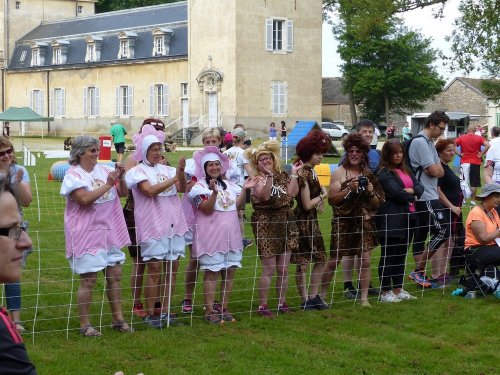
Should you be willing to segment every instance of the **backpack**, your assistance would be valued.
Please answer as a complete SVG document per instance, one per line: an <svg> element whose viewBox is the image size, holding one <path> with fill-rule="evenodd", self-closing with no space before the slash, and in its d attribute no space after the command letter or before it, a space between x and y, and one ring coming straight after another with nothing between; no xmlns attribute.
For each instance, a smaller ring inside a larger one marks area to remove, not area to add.
<svg viewBox="0 0 500 375"><path fill-rule="evenodd" d="M417 168L413 168L413 167L410 160L409 153L409 149L413 140L417 138L426 138L421 134L417 134L417 135L409 140L404 141L403 143L403 147L406 158L406 162L408 166L415 176L418 182L420 180L423 169L422 166L418 166Z"/></svg>

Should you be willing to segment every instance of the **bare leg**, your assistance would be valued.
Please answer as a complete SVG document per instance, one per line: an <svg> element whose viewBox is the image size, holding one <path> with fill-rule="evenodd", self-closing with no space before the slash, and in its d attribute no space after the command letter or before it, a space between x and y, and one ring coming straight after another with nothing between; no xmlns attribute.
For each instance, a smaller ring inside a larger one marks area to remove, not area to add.
<svg viewBox="0 0 500 375"><path fill-rule="evenodd" d="M475 201L476 197L477 188L475 187L470 187L471 193L471 198L470 196L471 201Z"/></svg>
<svg viewBox="0 0 500 375"><path fill-rule="evenodd" d="M120 264L116 264L115 266L111 266L106 268L103 272L105 276L106 282L106 289L108 300L109 300L112 314L112 319L114 323L124 320L122 311L121 302L121 288L120 284L122 273L122 268Z"/></svg>
<svg viewBox="0 0 500 375"><path fill-rule="evenodd" d="M447 267L451 253L450 249L454 248L453 247L453 240L450 238L440 246L433 257L431 259L432 274L431 275L433 279L435 279L440 276L446 273Z"/></svg>
<svg viewBox="0 0 500 375"><path fill-rule="evenodd" d="M323 271L325 267L325 263L315 263L312 270L311 277L310 293L310 297L314 297L319 294L319 289L320 289L323 272Z"/></svg>
<svg viewBox="0 0 500 375"><path fill-rule="evenodd" d="M277 272L276 287L276 291L278 298L278 304L282 304L282 303L286 302L286 298L288 287L288 269L290 262L291 252L287 252L284 254L276 256L276 268Z"/></svg>
<svg viewBox="0 0 500 375"><path fill-rule="evenodd" d="M304 302L308 299L307 288L306 277L306 273L308 266L309 265L304 264L302 265L297 265L296 270L296 283L299 294L301 298L301 301Z"/></svg>
<svg viewBox="0 0 500 375"><path fill-rule="evenodd" d="M217 284L217 279L220 272L213 272L205 269L204 278L204 300L206 309L205 314L206 316L213 312L213 304L215 299L215 295Z"/></svg>
<svg viewBox="0 0 500 375"><path fill-rule="evenodd" d="M341 261L342 265L343 279L344 283L350 282L352 283L353 270L355 267L355 256L344 256ZM359 266L355 268L359 270Z"/></svg>
<svg viewBox="0 0 500 375"><path fill-rule="evenodd" d="M325 265L324 268L321 281L321 288L320 295L323 300L325 300L328 289L331 282L333 278L334 273L336 269L340 259L331 257Z"/></svg>
<svg viewBox="0 0 500 375"><path fill-rule="evenodd" d="M133 304L135 305L141 302L141 296L143 283L143 279L144 273L146 266L141 257L133 257L132 272L131 271L130 281L132 292Z"/></svg>
<svg viewBox="0 0 500 375"><path fill-rule="evenodd" d="M185 299L193 300L193 294L196 284L197 277L199 268L198 260L190 258L187 266L185 272ZM190 253L192 252L192 245L189 245Z"/></svg>
<svg viewBox="0 0 500 375"><path fill-rule="evenodd" d="M259 281L259 306L267 305L268 293L272 278L276 270L276 256L271 258L261 258L262 266L262 272L261 277Z"/></svg>
<svg viewBox="0 0 500 375"><path fill-rule="evenodd" d="M361 295L360 299L363 303L363 301L368 301L368 292L371 276L370 261L371 251L367 251L362 254L361 259L360 282Z"/></svg>
<svg viewBox="0 0 500 375"><path fill-rule="evenodd" d="M90 306L92 299L92 292L96 283L97 273L95 272L80 274L80 283L79 288L77 294L78 305L80 320L80 327L82 328L90 324Z"/></svg>
<svg viewBox="0 0 500 375"><path fill-rule="evenodd" d="M146 308L146 312L148 316L154 316L154 305L155 301L159 298L158 291L158 281L160 277L162 265L161 266L162 261L154 259L147 261L147 268L146 287L144 291Z"/></svg>
<svg viewBox="0 0 500 375"><path fill-rule="evenodd" d="M164 270L163 274L165 275L162 284L161 297L162 313L168 313L168 309L170 305L171 301L171 296L175 294L176 280L177 273L179 265L178 259L173 261L166 261L162 262L163 264Z"/></svg>
<svg viewBox="0 0 500 375"><path fill-rule="evenodd" d="M230 298L232 291L234 280L234 276L236 267L231 267L225 270L221 270L221 301L223 309L227 309Z"/></svg>

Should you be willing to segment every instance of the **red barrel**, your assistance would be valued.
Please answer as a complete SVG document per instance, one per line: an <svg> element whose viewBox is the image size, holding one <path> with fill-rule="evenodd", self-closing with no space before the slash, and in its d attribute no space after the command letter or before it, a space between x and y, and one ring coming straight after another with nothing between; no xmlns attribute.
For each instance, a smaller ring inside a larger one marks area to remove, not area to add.
<svg viewBox="0 0 500 375"><path fill-rule="evenodd" d="M112 160L111 159L112 139L112 137L110 136L99 136L99 143L100 149L99 156L99 160L108 161Z"/></svg>

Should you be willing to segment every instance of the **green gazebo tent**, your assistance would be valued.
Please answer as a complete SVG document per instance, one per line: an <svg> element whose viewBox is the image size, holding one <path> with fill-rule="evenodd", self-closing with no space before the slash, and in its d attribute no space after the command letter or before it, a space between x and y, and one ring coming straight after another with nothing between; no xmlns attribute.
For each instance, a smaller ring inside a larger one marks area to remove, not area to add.
<svg viewBox="0 0 500 375"><path fill-rule="evenodd" d="M52 117L45 117L38 114L28 107L10 107L0 114L0 121L7 122L49 122L55 119ZM43 126L42 128L42 138L43 136Z"/></svg>

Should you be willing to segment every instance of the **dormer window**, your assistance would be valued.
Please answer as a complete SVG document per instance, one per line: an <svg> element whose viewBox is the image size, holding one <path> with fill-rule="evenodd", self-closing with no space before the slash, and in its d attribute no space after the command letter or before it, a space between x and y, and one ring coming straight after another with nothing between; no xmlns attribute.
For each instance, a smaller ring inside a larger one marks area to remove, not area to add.
<svg viewBox="0 0 500 375"><path fill-rule="evenodd" d="M137 34L130 32L121 32L118 37L120 41L120 45L118 58L125 59L123 58L131 59L129 58L134 58L134 50L135 42L137 38Z"/></svg>
<svg viewBox="0 0 500 375"><path fill-rule="evenodd" d="M169 45L174 33L173 30L164 28L157 28L153 30L153 49L152 56L167 56L169 53Z"/></svg>
<svg viewBox="0 0 500 375"><path fill-rule="evenodd" d="M51 44L51 45L53 49L53 53L52 64L55 65L61 65L66 63L67 57L67 51L70 45L69 41L63 40L54 40Z"/></svg>
<svg viewBox="0 0 500 375"><path fill-rule="evenodd" d="M85 59L86 62L95 62L100 61L100 56L102 43L103 41L102 37L92 36L88 36L86 39L87 47Z"/></svg>
<svg viewBox="0 0 500 375"><path fill-rule="evenodd" d="M33 42L31 45L32 53L31 62L31 66L43 66L45 63L45 55L46 49L48 45L46 43L40 42Z"/></svg>
<svg viewBox="0 0 500 375"><path fill-rule="evenodd" d="M20 62L25 62L26 57L27 55L27 51L25 50L23 51L22 52L20 58Z"/></svg>

